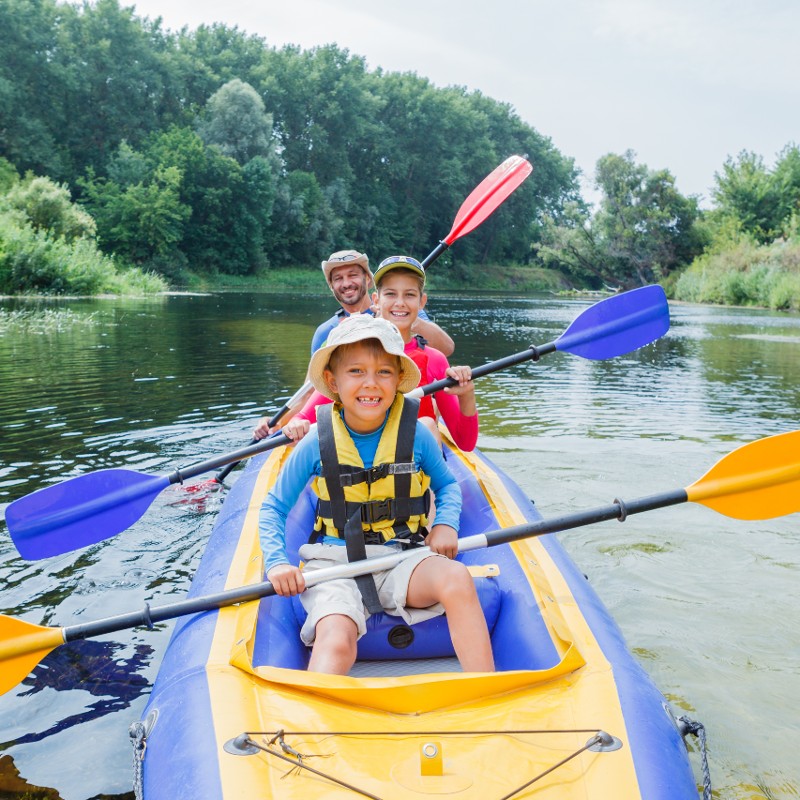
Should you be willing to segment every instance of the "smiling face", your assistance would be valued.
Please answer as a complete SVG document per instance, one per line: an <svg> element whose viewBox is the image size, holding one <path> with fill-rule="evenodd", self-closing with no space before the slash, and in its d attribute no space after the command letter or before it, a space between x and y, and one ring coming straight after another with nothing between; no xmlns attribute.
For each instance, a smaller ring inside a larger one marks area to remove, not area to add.
<svg viewBox="0 0 800 800"><path fill-rule="evenodd" d="M333 269L330 274L330 286L336 299L348 313L355 313L362 310L361 306L369 287L369 281L366 271L358 265L343 265Z"/></svg>
<svg viewBox="0 0 800 800"><path fill-rule="evenodd" d="M371 339L337 347L324 373L324 378L331 391L338 395L344 409L345 422L354 432L369 433L380 427L395 397L402 374L399 357L386 353L377 340Z"/></svg>
<svg viewBox="0 0 800 800"><path fill-rule="evenodd" d="M378 304L381 318L386 319L395 324L406 342L411 339L411 327L416 320L420 309L424 308L428 296L421 291L419 278L409 271L398 269L390 272L381 280L378 292Z"/></svg>

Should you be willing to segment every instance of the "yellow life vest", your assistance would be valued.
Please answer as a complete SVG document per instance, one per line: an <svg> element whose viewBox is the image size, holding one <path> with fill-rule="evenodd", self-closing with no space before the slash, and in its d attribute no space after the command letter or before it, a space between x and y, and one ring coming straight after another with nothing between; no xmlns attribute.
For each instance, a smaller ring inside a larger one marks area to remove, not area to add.
<svg viewBox="0 0 800 800"><path fill-rule="evenodd" d="M317 408L322 474L314 480L313 488L319 499L313 539L318 539L325 535L342 538L347 519L360 512L362 533L367 544L381 544L394 538L405 539L412 537L428 524L427 515L430 499L428 490L430 479L413 461L418 404L398 393L390 411L376 451L373 467L366 469L341 415L341 403ZM333 482L334 488L334 498L329 490ZM341 503L341 492L344 496L344 509Z"/></svg>

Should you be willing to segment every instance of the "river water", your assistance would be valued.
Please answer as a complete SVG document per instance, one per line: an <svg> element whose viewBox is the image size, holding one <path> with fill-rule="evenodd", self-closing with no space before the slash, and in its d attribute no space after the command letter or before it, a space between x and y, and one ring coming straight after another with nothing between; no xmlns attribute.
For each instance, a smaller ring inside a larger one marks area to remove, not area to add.
<svg viewBox="0 0 800 800"><path fill-rule="evenodd" d="M258 294L176 295L144 300L0 301L0 506L50 483L102 468L125 466L150 473L161 473L242 446L261 411L275 409L303 382L312 328L333 309L331 298ZM690 485L720 458L744 442L800 428L800 317L774 312L672 305L672 327L667 337L637 353L604 363L560 353L481 379L477 386L481 420L480 446L525 489L546 517ZM621 626L633 651L671 702L707 727L714 795L725 800L779 799L800 797L797 698L800 694L800 515L753 523L731 520L699 505L686 504L562 534L562 540ZM58 648L17 688L0 698L0 797L23 797L30 787L48 787L48 798L133 797L128 725L139 717L169 637L171 623ZM163 492L135 527L101 544L34 563L21 560L0 524L0 611L37 624L69 625L184 596L225 493L189 492L179 487ZM454 363L480 364L555 339L589 302L574 298L436 297L430 310L458 343Z"/></svg>

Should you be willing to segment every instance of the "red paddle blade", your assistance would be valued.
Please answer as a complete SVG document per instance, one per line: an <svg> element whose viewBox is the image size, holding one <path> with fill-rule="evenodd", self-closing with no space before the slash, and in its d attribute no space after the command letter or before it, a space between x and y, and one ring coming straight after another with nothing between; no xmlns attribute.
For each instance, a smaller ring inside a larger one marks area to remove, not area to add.
<svg viewBox="0 0 800 800"><path fill-rule="evenodd" d="M520 156L511 156L495 169L477 186L460 207L450 232L443 242L449 246L455 241L475 229L505 201L532 172L532 165L525 159Z"/></svg>

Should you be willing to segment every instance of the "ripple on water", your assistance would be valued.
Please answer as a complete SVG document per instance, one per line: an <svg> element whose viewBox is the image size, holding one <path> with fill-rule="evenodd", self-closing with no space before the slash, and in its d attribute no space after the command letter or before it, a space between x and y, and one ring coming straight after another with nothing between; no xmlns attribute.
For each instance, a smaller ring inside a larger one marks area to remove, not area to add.
<svg viewBox="0 0 800 800"><path fill-rule="evenodd" d="M0 364L12 365L0 395L0 505L68 476L119 465L159 474L244 445L258 416L278 408L304 381L310 336L330 298L220 295L170 298L169 302L118 301L74 303L74 315L95 315L90 325L63 325L36 337L10 331L0 338ZM481 445L548 516L687 486L736 445L796 428L800 402L800 317L770 312L673 306L671 331L661 341L621 359L595 363L561 352L476 381L481 418ZM792 699L800 694L800 611L795 600L800 548L796 519L742 523L687 504L562 534L562 541L616 619L637 656L672 702L706 724L712 749L712 773L720 800L798 797L794 733L800 732ZM172 626L163 624L153 631L127 630L105 640L57 650L25 684L0 699L7 748L0 760L0 774L15 765L29 784L54 787L52 796L69 800L130 791L128 725L143 708ZM0 607L34 623L69 624L134 610L186 594L223 496L176 487L162 493L132 528L88 549L29 564L18 558L6 538L0 542ZM430 305L438 321L458 341L455 362L476 365L556 339L588 302L550 298L432 298ZM86 741L93 746L92 770L86 770Z"/></svg>

